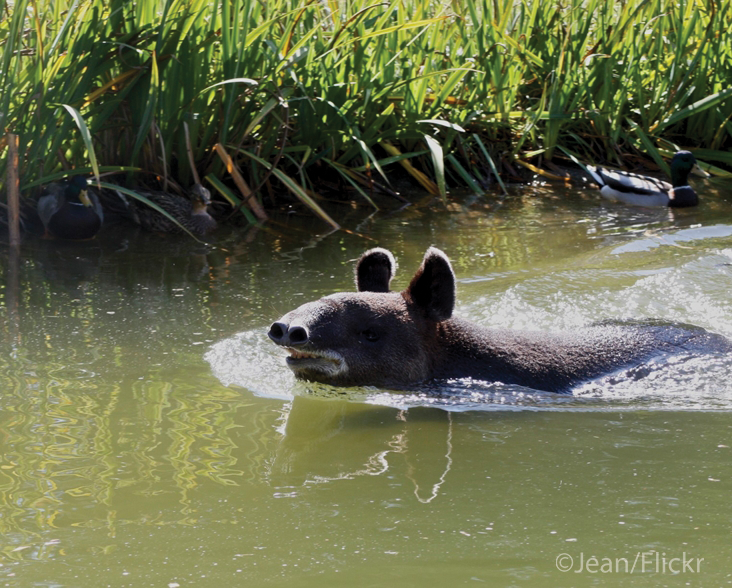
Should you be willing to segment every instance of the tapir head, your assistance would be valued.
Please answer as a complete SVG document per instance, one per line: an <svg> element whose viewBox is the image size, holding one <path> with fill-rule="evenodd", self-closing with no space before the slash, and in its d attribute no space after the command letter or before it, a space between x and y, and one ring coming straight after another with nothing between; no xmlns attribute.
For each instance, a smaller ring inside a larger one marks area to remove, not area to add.
<svg viewBox="0 0 732 588"><path fill-rule="evenodd" d="M303 305L285 315L271 326L268 334L270 339L290 352L286 362L297 378L344 386L370 385L375 386L404 386L424 380L430 376L437 345L437 331L439 323L451 317L455 302L455 277L449 261L443 252L435 248L428 249L420 266L406 289L399 293L390 291L389 287L396 270L396 263L392 254L385 249L375 248L364 253L357 262L355 274L357 293L337 293Z"/></svg>

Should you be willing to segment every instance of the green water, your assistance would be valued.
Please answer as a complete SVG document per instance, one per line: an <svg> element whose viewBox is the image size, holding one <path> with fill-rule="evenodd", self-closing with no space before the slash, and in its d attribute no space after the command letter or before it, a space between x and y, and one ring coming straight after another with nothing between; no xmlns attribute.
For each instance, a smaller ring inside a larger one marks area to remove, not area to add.
<svg viewBox="0 0 732 588"><path fill-rule="evenodd" d="M408 393L372 389L342 390L296 382L265 333L270 323L299 304L338 290L352 290L352 259L376 244L393 250L401 266L394 287L404 288L429 244L443 248L452 259L458 279L458 313L487 326L554 330L606 319L651 317L693 323L732 338L732 184L707 184L703 205L693 210L632 210L600 202L594 194L554 190L518 189L503 201L487 197L444 211L418 207L370 216L366 209L331 209L351 232L326 233L318 222L297 214L283 214L267 227L247 233L221 230L212 249L188 241L114 228L90 243L73 244L27 239L17 261L2 251L2 354L0 358L0 583L9 586L450 586L723 585L732 583L732 418L732 358L713 356L652 366L646 378L591 382L567 397L496 385L458 383L447 388Z"/></svg>

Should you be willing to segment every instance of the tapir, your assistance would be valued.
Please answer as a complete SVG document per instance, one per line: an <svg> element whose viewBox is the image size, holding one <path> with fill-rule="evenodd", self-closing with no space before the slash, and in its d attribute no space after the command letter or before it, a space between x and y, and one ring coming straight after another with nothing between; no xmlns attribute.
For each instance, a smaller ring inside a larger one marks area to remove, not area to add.
<svg viewBox="0 0 732 588"><path fill-rule="evenodd" d="M462 378L517 385L550 392L568 392L578 384L642 364L660 356L683 353L730 353L732 344L728 339L695 326L651 321L601 323L563 332L528 331L486 328L453 315L456 299L456 279L448 257L439 249L430 246L408 287L401 292L389 291L397 266L393 255L387 249L375 248L364 253L357 262L355 273L357 292L336 293L302 305L271 324L268 334L273 342L289 351L286 362L297 378L341 386L365 386L408 388L425 381Z"/></svg>

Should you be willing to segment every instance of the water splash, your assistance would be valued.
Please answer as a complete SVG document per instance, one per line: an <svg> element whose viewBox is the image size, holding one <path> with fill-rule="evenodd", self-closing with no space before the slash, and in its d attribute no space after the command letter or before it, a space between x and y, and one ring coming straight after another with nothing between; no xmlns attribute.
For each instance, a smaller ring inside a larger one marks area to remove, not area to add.
<svg viewBox="0 0 732 588"><path fill-rule="evenodd" d="M716 355L693 357L685 355L656 360L588 382L575 388L571 394L554 394L514 385L468 379L459 379L428 383L409 390L390 390L367 387L346 388L296 380L284 363L283 357L259 331L249 331L222 341L214 345L205 356L214 374L224 385L241 387L260 397L289 400L298 395L344 400L403 409L428 406L450 411L563 410L584 411L640 409L681 410L732 410L732 358Z"/></svg>

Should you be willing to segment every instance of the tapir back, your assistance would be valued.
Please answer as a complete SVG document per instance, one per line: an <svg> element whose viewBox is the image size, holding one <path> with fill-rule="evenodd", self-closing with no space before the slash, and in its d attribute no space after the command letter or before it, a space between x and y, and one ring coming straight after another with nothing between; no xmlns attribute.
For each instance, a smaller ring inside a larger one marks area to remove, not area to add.
<svg viewBox="0 0 732 588"><path fill-rule="evenodd" d="M564 392L582 382L611 373L623 368L641 364L655 357L668 354L691 353L732 352L732 344L725 338L698 327L655 322L621 322L591 326L568 332L547 333L534 331L517 331L481 328L467 321L451 319L442 326L441 346L443 353L432 374L433 378L472 378L520 385L542 390Z"/></svg>

